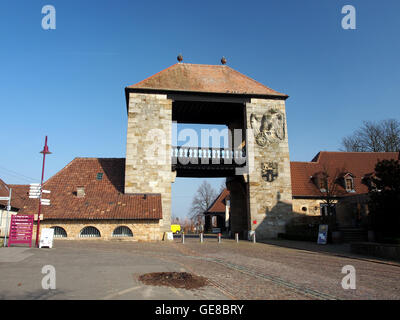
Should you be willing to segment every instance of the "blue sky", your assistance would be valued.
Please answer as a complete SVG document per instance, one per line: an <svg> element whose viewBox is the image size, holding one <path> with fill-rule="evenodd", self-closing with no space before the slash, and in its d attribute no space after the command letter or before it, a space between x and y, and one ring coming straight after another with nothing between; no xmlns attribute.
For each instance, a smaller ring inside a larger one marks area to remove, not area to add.
<svg viewBox="0 0 400 320"><path fill-rule="evenodd" d="M397 95L400 91L399 1L354 0L204 1L60 1L56 0L34 1L3 0L0 4L0 74L1 142L0 177L9 183L27 183L40 180L41 156L38 152L42 149L45 135L49 135L49 146L53 153L46 164L46 177L53 175L75 157L125 157L126 113L124 87L135 83L175 63L178 53L182 53L185 62L211 64L218 64L222 55L227 58L229 66L289 96L287 103L288 134L291 160L310 160L319 150L338 150L342 137L349 134L361 125L363 120L400 119L400 109ZM173 186L173 213L181 216L186 214L192 197L200 181L178 179ZM357 30L345 30L341 28L341 8L348 3L357 9ZM56 30L45 31L41 28L42 6L52 4L56 9ZM220 179L213 184L220 186Z"/></svg>

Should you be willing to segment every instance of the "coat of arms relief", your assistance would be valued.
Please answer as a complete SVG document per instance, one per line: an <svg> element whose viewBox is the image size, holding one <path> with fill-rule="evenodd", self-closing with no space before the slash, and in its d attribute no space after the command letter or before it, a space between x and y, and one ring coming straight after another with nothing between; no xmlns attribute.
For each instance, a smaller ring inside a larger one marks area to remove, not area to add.
<svg viewBox="0 0 400 320"><path fill-rule="evenodd" d="M283 113L275 109L270 109L261 116L257 116L254 112L250 117L251 127L254 133L256 143L261 147L281 141L285 138L285 121Z"/></svg>
<svg viewBox="0 0 400 320"><path fill-rule="evenodd" d="M265 181L270 182L274 181L278 176L278 163L274 162L267 162L261 164L262 177Z"/></svg>

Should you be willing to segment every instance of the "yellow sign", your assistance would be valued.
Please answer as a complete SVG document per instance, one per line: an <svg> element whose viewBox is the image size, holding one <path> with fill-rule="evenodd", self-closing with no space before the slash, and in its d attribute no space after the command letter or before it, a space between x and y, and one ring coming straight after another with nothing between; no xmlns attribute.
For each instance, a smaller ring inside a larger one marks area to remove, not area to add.
<svg viewBox="0 0 400 320"><path fill-rule="evenodd" d="M179 225L174 224L176 225L171 225L171 230L173 233L177 233L181 231L181 226Z"/></svg>

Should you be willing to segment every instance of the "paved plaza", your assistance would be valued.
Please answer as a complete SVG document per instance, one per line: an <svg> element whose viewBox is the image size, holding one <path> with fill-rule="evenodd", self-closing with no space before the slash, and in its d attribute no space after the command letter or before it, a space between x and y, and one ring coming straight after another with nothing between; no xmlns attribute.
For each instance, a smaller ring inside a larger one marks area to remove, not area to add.
<svg viewBox="0 0 400 320"><path fill-rule="evenodd" d="M223 239L221 244L211 237L201 243L195 238L186 238L184 245L179 238L172 242L133 242L89 240L85 241L56 241L52 249L41 249L22 247L0 248L0 299L133 299L190 300L283 299L400 299L400 264L349 254L345 246L319 246L309 243L286 241L270 241L266 243L256 243ZM153 272L188 272L208 278L208 285L200 289L190 290L167 287L145 285L137 279L141 274ZM56 273L56 289L42 289L42 268L46 265L54 266ZM341 273L342 268L347 265L355 266L356 274L356 289L343 289L341 283L345 274Z"/></svg>

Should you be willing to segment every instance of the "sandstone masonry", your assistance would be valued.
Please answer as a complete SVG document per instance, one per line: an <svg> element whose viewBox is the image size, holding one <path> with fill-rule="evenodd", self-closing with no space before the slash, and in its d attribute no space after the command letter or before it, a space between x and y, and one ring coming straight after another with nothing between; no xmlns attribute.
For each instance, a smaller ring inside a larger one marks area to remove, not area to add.
<svg viewBox="0 0 400 320"><path fill-rule="evenodd" d="M166 95L156 94L129 93L128 123L127 134L126 159L125 182L125 193L160 193L162 197L162 206L163 218L159 223L159 234L170 230L171 206L171 184L174 180L175 176L171 169L171 155L170 155L172 135L172 101L168 99Z"/></svg>
<svg viewBox="0 0 400 320"><path fill-rule="evenodd" d="M56 239L77 240L109 240L113 239L116 240L139 241L157 241L162 240L162 234L161 234L158 220L95 220L91 221L85 220L43 220L40 224L40 229L55 227L62 227L67 233L67 238L58 238ZM112 234L115 229L121 226L127 226L132 232L134 237L113 237ZM100 238L96 237L80 237L80 233L83 228L89 226L97 228L100 232ZM36 239L36 222L33 229L33 239Z"/></svg>
<svg viewBox="0 0 400 320"><path fill-rule="evenodd" d="M249 171L247 180L248 196L251 230L256 231L257 238L275 238L281 232L285 232L285 224L293 217L291 204L292 196L289 153L287 129L285 105L285 101L281 100L265 99L252 99L246 106L246 125L247 129L252 128L252 115L260 117L269 112L273 115L280 114L283 118L283 135L272 142L268 142L265 146L261 146L256 142L254 130L247 130L247 148ZM277 175L273 181L266 181L263 175L263 164L268 164L271 163L277 165Z"/></svg>

